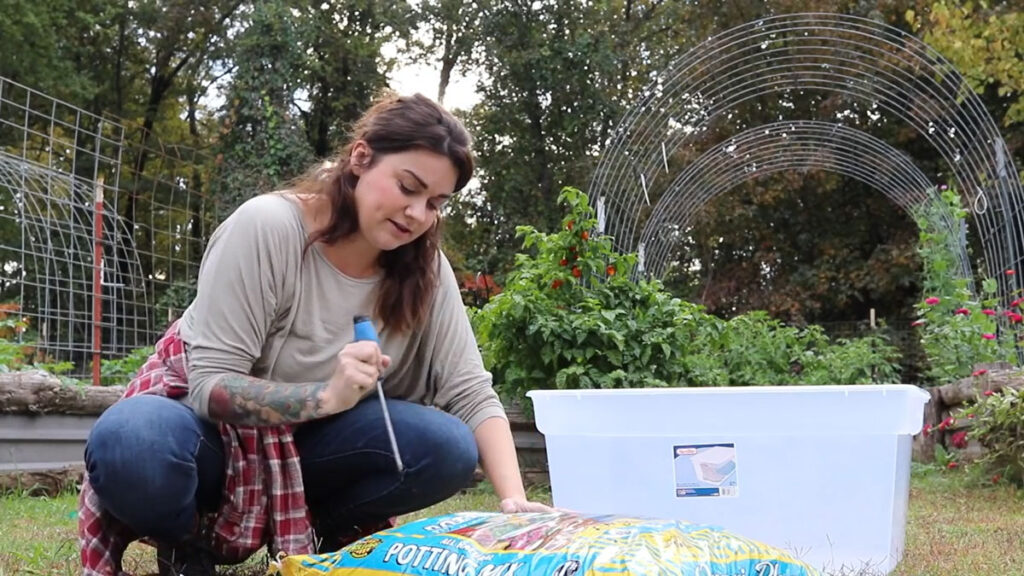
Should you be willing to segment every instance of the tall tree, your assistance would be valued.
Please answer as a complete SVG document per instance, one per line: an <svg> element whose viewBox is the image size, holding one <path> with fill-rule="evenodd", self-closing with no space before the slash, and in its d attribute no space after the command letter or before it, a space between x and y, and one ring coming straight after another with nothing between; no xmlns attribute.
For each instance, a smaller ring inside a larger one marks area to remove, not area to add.
<svg viewBox="0 0 1024 576"><path fill-rule="evenodd" d="M473 64L474 48L479 39L478 28L480 23L481 9L480 3L474 0L425 0L420 4L418 22L426 41L417 42L418 60L438 59L440 77L437 92L437 101L443 104L447 90L452 78L452 74L461 69L467 69Z"/></svg>
<svg viewBox="0 0 1024 576"><path fill-rule="evenodd" d="M83 104L92 100L101 88L101 79L94 76L95 67L78 67L77 51L67 40L68 35L82 33L83 44L89 44L90 38L106 27L103 17L111 8L112 2L95 1L82 4L52 0L35 1L19 0L0 0L0 39L8 49L0 51L0 76L25 85L69 102ZM98 26L91 33L83 23L87 20Z"/></svg>
<svg viewBox="0 0 1024 576"><path fill-rule="evenodd" d="M528 223L548 231L560 221L555 198L564 185L585 186L599 150L630 99L645 85L651 72L663 66L690 42L685 16L689 4L624 1L584 4L567 0L529 2L522 0L493 0L480 2L478 41L481 102L467 119L476 137L482 197L453 207L449 227L477 227L475 233L452 233L492 239L490 244L464 247L467 265L500 273L510 265L516 246L514 231L516 224Z"/></svg>
<svg viewBox="0 0 1024 576"><path fill-rule="evenodd" d="M414 22L414 14L405 2L397 0L378 1L370 0L344 0L335 2L316 3L296 2L294 8L298 14L300 33L296 39L306 57L299 72L308 103L302 107L308 142L317 157L329 156L343 138L350 124L356 120L370 101L387 85L387 76L396 63L383 55L382 48L390 42L400 43L406 40Z"/></svg>
<svg viewBox="0 0 1024 576"><path fill-rule="evenodd" d="M301 35L305 29L301 17L293 12L287 0L266 0L257 4L248 16L245 26L235 45L234 54L235 68L227 91L218 159L222 176L216 198L220 214L224 216L248 198L275 189L286 179L298 175L312 162L313 154L292 101L299 88L303 61Z"/></svg>

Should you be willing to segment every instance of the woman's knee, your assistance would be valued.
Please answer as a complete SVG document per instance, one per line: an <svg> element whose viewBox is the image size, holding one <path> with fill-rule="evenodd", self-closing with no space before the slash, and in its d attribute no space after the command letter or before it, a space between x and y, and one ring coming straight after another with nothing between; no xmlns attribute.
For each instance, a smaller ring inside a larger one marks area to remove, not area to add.
<svg viewBox="0 0 1024 576"><path fill-rule="evenodd" d="M432 411L431 417L424 419L417 435L417 442L423 444L418 452L427 453L433 456L425 459L431 463L432 475L437 477L437 481L447 485L450 489L458 490L470 484L479 461L479 455L475 437L472 430L462 421L451 415L438 411Z"/></svg>
<svg viewBox="0 0 1024 576"><path fill-rule="evenodd" d="M85 461L90 484L105 508L137 531L146 535L161 536L163 532L174 534L188 529L194 509L198 480L196 457L203 439L202 423L190 408L174 400L159 396L141 395L119 401L105 411L93 426L86 444Z"/></svg>
<svg viewBox="0 0 1024 576"><path fill-rule="evenodd" d="M100 472L114 470L135 475L147 475L154 467L140 464L159 463L169 458L181 461L190 459L194 453L200 434L198 420L188 407L168 398L157 396L141 395L119 401L104 412L93 426L88 438L85 451L86 464Z"/></svg>

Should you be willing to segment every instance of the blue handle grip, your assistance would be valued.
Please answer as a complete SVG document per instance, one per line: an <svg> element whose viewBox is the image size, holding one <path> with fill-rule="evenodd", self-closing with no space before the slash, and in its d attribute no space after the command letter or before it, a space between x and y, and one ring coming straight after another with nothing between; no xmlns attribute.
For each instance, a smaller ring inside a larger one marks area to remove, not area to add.
<svg viewBox="0 0 1024 576"><path fill-rule="evenodd" d="M377 342L379 343L379 338L370 318L366 316L356 316L353 318L354 330L354 341L365 341L367 340Z"/></svg>

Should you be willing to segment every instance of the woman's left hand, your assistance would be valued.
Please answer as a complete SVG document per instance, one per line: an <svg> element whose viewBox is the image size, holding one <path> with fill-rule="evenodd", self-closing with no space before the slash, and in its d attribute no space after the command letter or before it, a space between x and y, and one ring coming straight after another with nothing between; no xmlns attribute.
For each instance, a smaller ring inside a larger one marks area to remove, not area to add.
<svg viewBox="0 0 1024 576"><path fill-rule="evenodd" d="M500 506L502 512L507 514L516 513L539 512L547 513L556 512L556 509L542 503L530 501L525 498L517 497L502 499Z"/></svg>

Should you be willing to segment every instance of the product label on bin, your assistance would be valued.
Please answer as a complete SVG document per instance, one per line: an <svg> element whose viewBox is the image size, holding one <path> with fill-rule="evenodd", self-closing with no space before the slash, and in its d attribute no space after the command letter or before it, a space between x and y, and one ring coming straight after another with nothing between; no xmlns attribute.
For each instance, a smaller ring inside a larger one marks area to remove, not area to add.
<svg viewBox="0 0 1024 576"><path fill-rule="evenodd" d="M738 476L735 445L731 443L716 443L718 444L674 445L673 450L675 477L675 489L677 497L701 497L705 496L724 497L733 497L738 495Z"/></svg>

